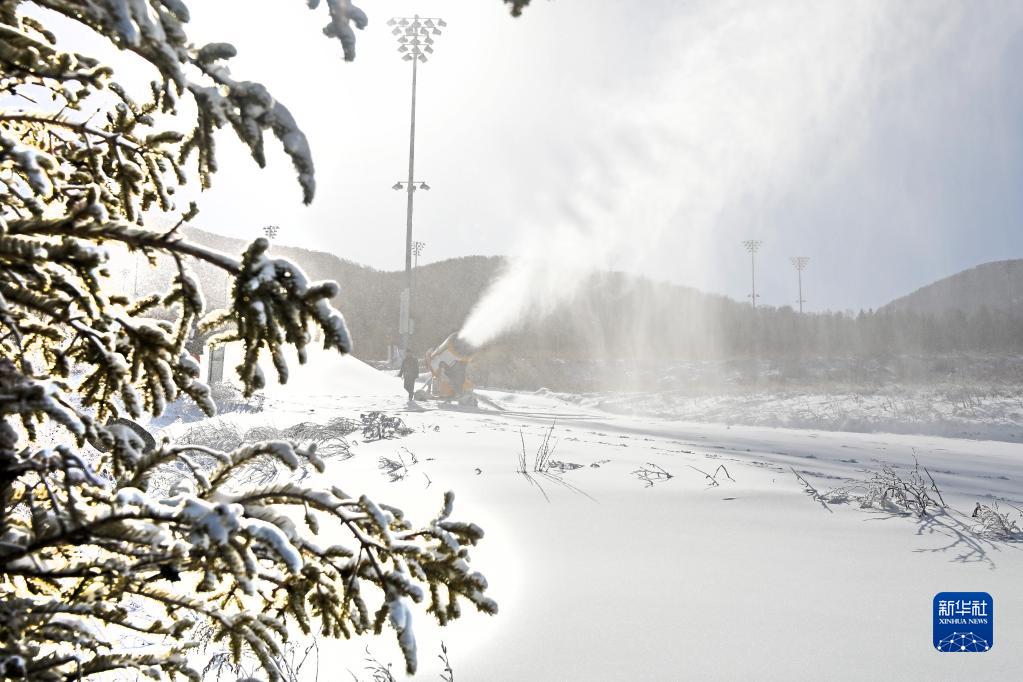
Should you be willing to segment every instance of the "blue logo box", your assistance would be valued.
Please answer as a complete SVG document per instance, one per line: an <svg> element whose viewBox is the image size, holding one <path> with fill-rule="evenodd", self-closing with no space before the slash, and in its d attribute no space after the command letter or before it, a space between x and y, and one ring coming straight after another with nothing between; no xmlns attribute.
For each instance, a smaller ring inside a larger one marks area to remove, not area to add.
<svg viewBox="0 0 1023 682"><path fill-rule="evenodd" d="M987 592L940 592L933 599L933 645L938 652L948 653L986 652L993 646L993 598Z"/></svg>

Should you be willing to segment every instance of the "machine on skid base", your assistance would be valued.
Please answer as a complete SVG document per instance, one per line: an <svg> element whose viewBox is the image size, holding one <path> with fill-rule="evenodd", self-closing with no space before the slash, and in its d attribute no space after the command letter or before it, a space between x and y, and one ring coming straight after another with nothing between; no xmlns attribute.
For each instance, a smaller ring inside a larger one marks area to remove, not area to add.
<svg viewBox="0 0 1023 682"><path fill-rule="evenodd" d="M476 405L476 399L473 393L474 385L468 377L468 367L475 353L475 348L463 340L456 333L450 335L443 343L427 354L426 361L431 374L429 389L429 397L447 401L454 401L464 405Z"/></svg>

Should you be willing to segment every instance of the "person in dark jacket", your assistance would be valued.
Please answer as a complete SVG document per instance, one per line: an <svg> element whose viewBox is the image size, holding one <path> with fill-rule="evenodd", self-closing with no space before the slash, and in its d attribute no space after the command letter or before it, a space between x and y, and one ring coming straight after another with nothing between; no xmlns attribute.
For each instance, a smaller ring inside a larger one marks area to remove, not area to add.
<svg viewBox="0 0 1023 682"><path fill-rule="evenodd" d="M408 394L409 401L413 401L414 392L419 373L419 361L415 354L409 349L405 355L399 374L404 380L404 387Z"/></svg>

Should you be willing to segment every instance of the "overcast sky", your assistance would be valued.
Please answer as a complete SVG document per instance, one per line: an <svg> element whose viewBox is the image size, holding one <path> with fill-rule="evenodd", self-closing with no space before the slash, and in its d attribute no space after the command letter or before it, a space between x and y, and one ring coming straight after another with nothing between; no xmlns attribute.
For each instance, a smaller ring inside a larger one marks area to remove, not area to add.
<svg viewBox="0 0 1023 682"><path fill-rule="evenodd" d="M449 24L419 76L416 175L433 189L416 195L415 238L427 242L424 262L472 254L518 254L558 268L558 262L620 268L745 299L749 291L749 259L740 241L751 237L764 241L757 262L759 301L780 306L797 299L790 255L810 256L804 290L809 310L875 307L922 285L985 261L1023 257L1021 181L1023 113L1023 2L907 1L714 2L583 0L539 0L516 20L498 0L362 1L371 25L358 35L357 60L343 63L339 45L320 34L326 15L280 0L193 1L193 38L235 42L234 76L260 80L290 108L312 142L317 174L317 200L304 208L288 161L274 142L268 169L257 169L227 132L221 135L221 172L201 202L200 227L238 237L255 237L268 222L282 226L278 242L325 250L384 270L404 267L405 201L391 186L407 174L410 66L399 57L386 19L415 13L443 17Z"/></svg>

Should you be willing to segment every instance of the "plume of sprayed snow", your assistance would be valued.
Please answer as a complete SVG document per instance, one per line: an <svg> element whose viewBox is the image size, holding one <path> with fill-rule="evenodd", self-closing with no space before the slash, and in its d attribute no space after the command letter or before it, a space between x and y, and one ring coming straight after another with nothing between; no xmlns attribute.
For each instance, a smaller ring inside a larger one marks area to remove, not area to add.
<svg viewBox="0 0 1023 682"><path fill-rule="evenodd" d="M738 248L739 239L761 236L766 209L793 193L812 190L813 183L855 157L858 143L867 134L875 106L912 74L914 68L955 37L966 8L955 3L922 3L909 6L884 0L841 4L765 0L761 2L704 2L681 11L676 3L667 3L664 33L650 38L665 46L663 63L638 70L630 92L609 92L592 105L606 121L592 128L586 158L577 160L567 198L551 201L545 216L522 228L522 239L505 270L476 305L459 335L479 347L526 320L540 318L571 301L593 272L610 268L641 269L653 251L662 261L667 248L678 267L670 277L700 287L717 248Z"/></svg>

